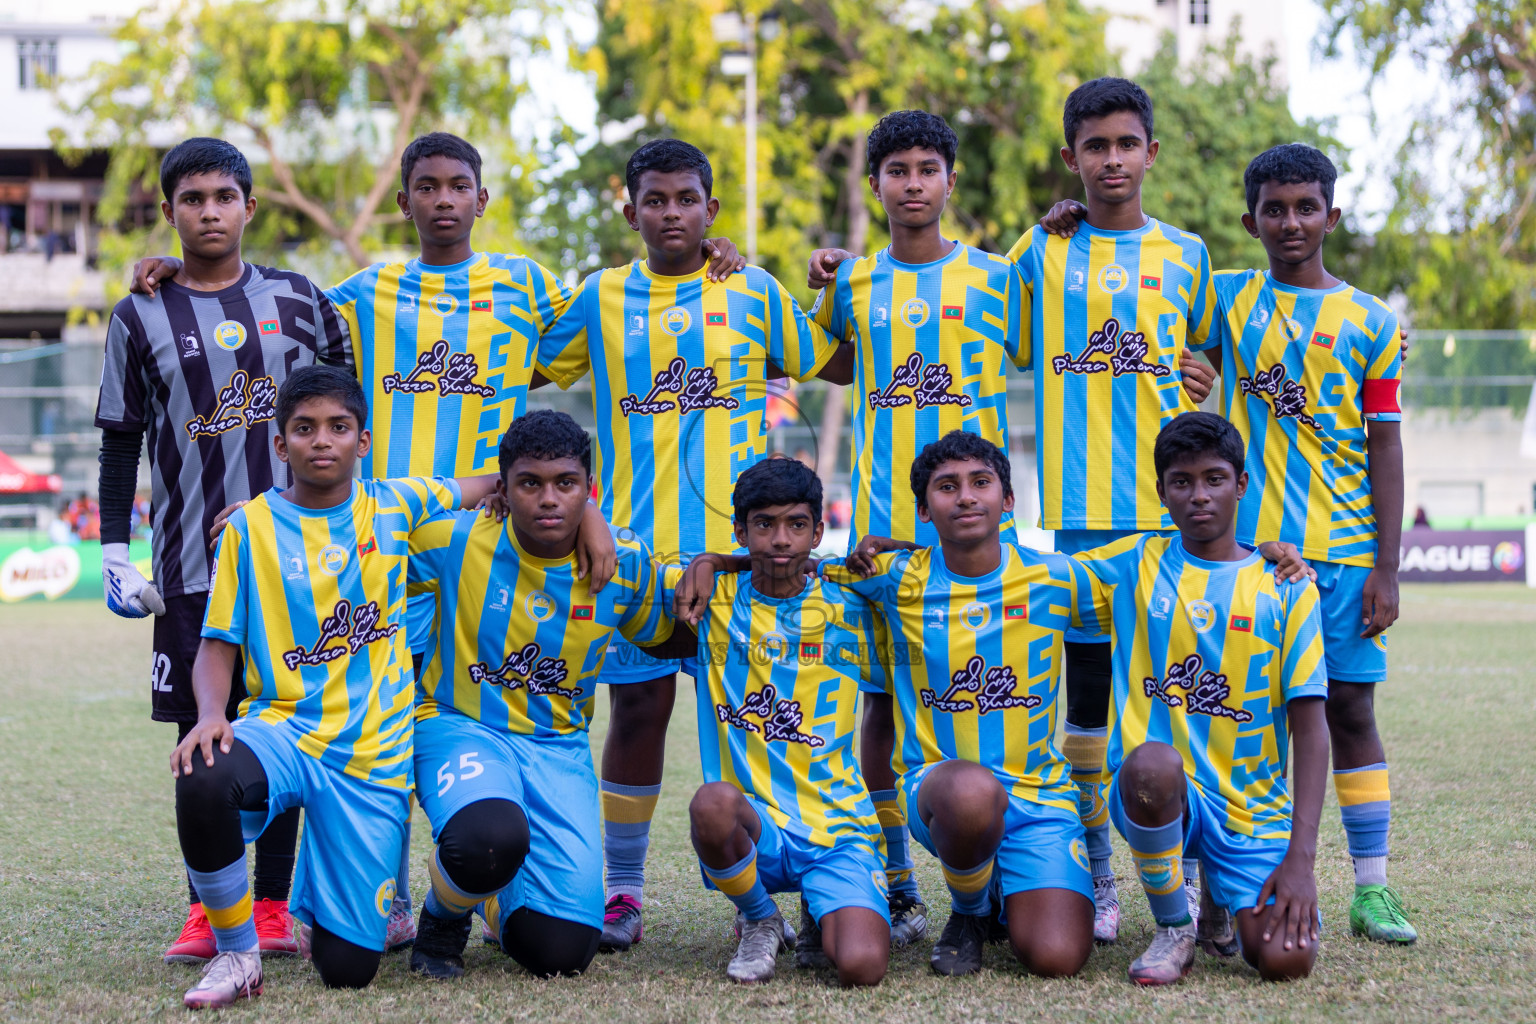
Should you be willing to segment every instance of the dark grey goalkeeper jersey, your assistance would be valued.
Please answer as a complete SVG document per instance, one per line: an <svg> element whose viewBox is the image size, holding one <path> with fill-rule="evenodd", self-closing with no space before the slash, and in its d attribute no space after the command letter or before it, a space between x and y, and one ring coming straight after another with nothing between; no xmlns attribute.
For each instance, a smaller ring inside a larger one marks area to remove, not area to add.
<svg viewBox="0 0 1536 1024"><path fill-rule="evenodd" d="M288 486L289 472L274 452L276 392L293 368L321 362L353 369L348 329L320 288L299 274L248 264L238 284L216 292L195 291L167 281L154 297L131 295L115 305L109 327L95 423L98 427L147 432L152 478L153 578L165 598L209 590L209 530L217 513L233 501L251 499L275 485Z"/></svg>

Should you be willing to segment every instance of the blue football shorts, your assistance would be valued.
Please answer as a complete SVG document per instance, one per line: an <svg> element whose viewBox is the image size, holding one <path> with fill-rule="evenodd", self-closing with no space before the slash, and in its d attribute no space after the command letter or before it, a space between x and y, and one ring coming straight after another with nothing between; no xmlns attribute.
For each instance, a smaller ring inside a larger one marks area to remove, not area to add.
<svg viewBox="0 0 1536 1024"><path fill-rule="evenodd" d="M1264 883L1281 862L1289 847L1289 838L1256 838L1231 831L1225 827L1225 802L1219 797L1207 797L1186 775L1187 786L1183 857L1199 859L1204 873L1206 885L1215 902L1235 915L1244 908L1254 908ZM1126 818L1119 790L1119 771L1111 782L1108 800L1111 820L1123 838L1126 830Z"/></svg>
<svg viewBox="0 0 1536 1024"><path fill-rule="evenodd" d="M597 776L594 771L587 733L581 732L557 739L540 738L498 730L450 710L415 723L415 761L418 799L431 824L434 841L455 813L477 801L503 798L522 807L530 832L530 849L514 880L495 897L496 910L487 912L499 934L507 916L522 906L560 919L594 927L602 926L604 901L602 839Z"/></svg>
<svg viewBox="0 0 1536 1024"><path fill-rule="evenodd" d="M1316 583L1319 593L1319 609L1323 625L1327 676L1331 680L1356 683L1380 683L1387 679L1387 636L1385 632L1370 639L1362 639L1362 595L1365 582L1371 571L1368 567L1321 561L1310 561L1318 576Z"/></svg>
<svg viewBox="0 0 1536 1024"><path fill-rule="evenodd" d="M1074 802L1070 808L1051 807L1010 793L1004 824L1004 835L996 855L994 873L1003 895L1054 887L1077 892L1091 901L1094 893L1083 827ZM906 772L897 782L911 837L937 858L935 842L918 812L918 793L929 771L941 761Z"/></svg>
<svg viewBox="0 0 1536 1024"><path fill-rule="evenodd" d="M862 907L877 912L889 923L888 895L884 861L876 836L840 835L832 846L819 846L777 824L764 805L750 796L745 797L761 822L761 833L756 843L758 879L769 893L798 892L804 896L813 919L819 921L828 913L850 907ZM715 889L715 885L700 869L706 888Z"/></svg>
<svg viewBox="0 0 1536 1024"><path fill-rule="evenodd" d="M301 805L305 813L290 901L291 914L309 925L319 925L336 935L363 948L382 951L409 814L409 791L377 785L336 771L298 748L299 730L286 723L271 723L245 716L232 723L237 737L255 753L268 779L268 811L240 812L245 841L253 841L278 814Z"/></svg>

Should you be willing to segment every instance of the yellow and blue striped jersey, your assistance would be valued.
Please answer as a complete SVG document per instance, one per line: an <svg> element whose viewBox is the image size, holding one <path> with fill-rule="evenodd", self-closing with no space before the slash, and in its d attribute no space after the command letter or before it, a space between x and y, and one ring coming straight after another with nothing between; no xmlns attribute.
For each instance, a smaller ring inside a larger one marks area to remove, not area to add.
<svg viewBox="0 0 1536 1024"><path fill-rule="evenodd" d="M1302 697L1327 697L1318 593L1313 583L1277 583L1272 569L1256 551L1237 562L1211 562L1189 555L1178 536L1140 534L1073 556L1111 597L1113 630L1113 692L1105 773L1116 772L1128 752L1148 740L1170 744L1183 756L1185 770L1205 799L1225 811L1225 827L1234 832L1260 838L1286 838L1290 832L1291 802L1285 776L1288 753L1287 702Z"/></svg>
<svg viewBox="0 0 1536 1024"><path fill-rule="evenodd" d="M367 782L407 789L412 783L412 666L403 625L409 534L430 516L458 507L459 491L453 478L355 481L350 501L329 509L305 509L289 501L274 487L232 514L220 539L202 635L241 646L249 696L241 705L240 716L285 723L300 731L299 748L334 769Z"/></svg>
<svg viewBox="0 0 1536 1024"><path fill-rule="evenodd" d="M837 280L821 293L811 315L836 338L856 348L855 394L860 407L853 413L852 456L853 520L850 545L869 533L929 545L939 543L932 524L919 522L906 470L925 446L957 428L974 433L1008 452L1005 364L1027 365L1022 345L1024 288L1018 270L1007 259L957 243L946 257L923 265L896 261L887 248L870 257L844 261L838 268ZM1012 517L1003 523L1005 540L1013 535Z"/></svg>
<svg viewBox="0 0 1536 1024"><path fill-rule="evenodd" d="M418 684L417 720L433 717L449 709L497 729L546 739L582 733L589 727L597 674L614 631L639 644L659 643L671 636L672 620L659 594L663 583L646 547L622 531L615 534L618 562L614 577L596 596L591 593L588 579L576 579L574 556L556 560L542 559L520 548L510 520L500 524L474 511L434 517L411 532L408 591L436 594L435 644L426 657Z"/></svg>
<svg viewBox="0 0 1536 1024"><path fill-rule="evenodd" d="M1175 416L1197 408L1184 391L1179 361L1188 341L1201 342L1209 335L1214 308L1209 254L1199 237L1149 218L1142 229L1106 232L1083 222L1070 240L1052 236L1037 226L1020 238L1008 255L1020 264L1027 287L1025 307L1029 338L1024 350L1035 374L1036 447L1043 529L1170 530L1173 525L1156 493L1153 451L1156 434Z"/></svg>
<svg viewBox="0 0 1536 1024"><path fill-rule="evenodd" d="M363 477L466 476L485 472L494 465L501 434L524 407L540 334L552 324L566 306L570 291L550 272L526 256L480 253L461 263L441 266L423 264L420 260L371 266L326 292L350 328L357 371L368 395L373 448L361 459Z"/></svg>
<svg viewBox="0 0 1536 1024"><path fill-rule="evenodd" d="M1064 556L1005 542L999 567L983 578L961 577L948 570L940 547L882 555L875 575L863 579L833 560L822 563L825 574L871 601L888 631L888 687L897 705L894 769L901 775L957 757L986 766L1013 796L1075 812L1078 798L1068 763L1055 742L1064 634L1069 625L1101 632L1107 627L1109 607L1083 569Z"/></svg>
<svg viewBox="0 0 1536 1024"><path fill-rule="evenodd" d="M699 624L698 725L704 781L727 781L762 804L780 827L820 847L860 837L877 847L882 832L854 752L858 682L880 672L875 654L871 610L863 599L830 582L812 577L793 598L771 598L753 588L749 573L719 575L705 616Z"/></svg>
<svg viewBox="0 0 1536 1024"><path fill-rule="evenodd" d="M732 527L732 493L739 473L767 456L766 414L770 363L798 381L814 376L834 354L837 345L810 321L784 287L763 269L751 266L719 283L707 280L704 269L678 278L654 274L643 259L627 266L599 271L583 280L563 317L546 333L538 348L538 369L563 389L590 372L598 436L597 466L604 516L639 533L665 563L683 563L694 554L736 550Z"/></svg>
<svg viewBox="0 0 1536 1024"><path fill-rule="evenodd" d="M1223 410L1246 440L1249 486L1238 513L1238 539L1251 544L1256 539L1290 541L1308 558L1373 567L1376 553L1376 524L1368 471L1366 420L1400 421L1398 394L1401 366L1397 316L1384 302L1343 282L1330 289L1302 289L1275 282L1266 271L1224 271L1216 274L1216 326L1204 347L1221 349Z"/></svg>

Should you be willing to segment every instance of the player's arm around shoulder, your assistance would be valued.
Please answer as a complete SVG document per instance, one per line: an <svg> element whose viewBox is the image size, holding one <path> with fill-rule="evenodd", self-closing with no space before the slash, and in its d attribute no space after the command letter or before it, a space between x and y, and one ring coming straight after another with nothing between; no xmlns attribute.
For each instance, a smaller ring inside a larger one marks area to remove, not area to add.
<svg viewBox="0 0 1536 1024"><path fill-rule="evenodd" d="M591 368L590 348L595 330L600 336L601 326L592 322L601 316L600 300L604 271L599 270L583 279L550 321L542 328L534 360L536 377L553 383L562 390L567 390L588 373Z"/></svg>
<svg viewBox="0 0 1536 1024"><path fill-rule="evenodd" d="M708 552L696 556L684 567L677 569L672 612L680 622L696 628L703 619L715 592L717 575L751 571L748 556Z"/></svg>

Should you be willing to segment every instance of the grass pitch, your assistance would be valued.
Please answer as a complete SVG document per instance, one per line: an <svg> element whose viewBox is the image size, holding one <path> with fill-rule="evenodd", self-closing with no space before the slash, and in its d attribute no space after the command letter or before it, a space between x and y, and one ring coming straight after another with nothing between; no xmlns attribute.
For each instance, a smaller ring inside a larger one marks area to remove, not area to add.
<svg viewBox="0 0 1536 1024"><path fill-rule="evenodd" d="M1139 991L1126 981L1125 968L1149 938L1151 922L1118 837L1116 845L1126 916L1119 945L1097 950L1078 979L1046 982L1026 976L1001 946L988 949L986 970L971 979L937 979L926 967L929 943L895 954L887 980L875 991L841 992L829 976L796 972L787 956L774 983L751 989L729 985L722 972L733 948L728 901L702 889L687 840L685 805L699 779L692 690L680 694L670 737L668 771L650 851L646 939L628 955L600 957L582 979L532 980L498 952L472 943L462 982L436 985L410 976L404 954L387 957L373 986L361 992L327 992L310 967L296 960L269 961L265 996L224 1013L228 1018L294 1021L711 1021L752 1022L1106 1020L1337 1020L1358 1024L1428 1020L1536 1020L1536 809L1535 592L1510 586L1406 587L1403 619L1392 632L1393 672L1378 705L1396 795L1391 874L1423 936L1416 948L1393 950L1348 936L1349 869L1335 803L1324 809L1318 868L1326 934L1314 976L1291 985L1262 985L1247 968L1201 955L1189 979L1165 991ZM149 624L119 619L94 604L0 606L0 1020L90 1021L187 1017L179 999L196 971L158 961L186 913L167 761L175 730L148 720ZM919 852L919 877L938 931L948 912L934 860ZM412 887L418 903L424 894L428 828L416 812ZM600 710L593 744L600 745L606 717Z"/></svg>

